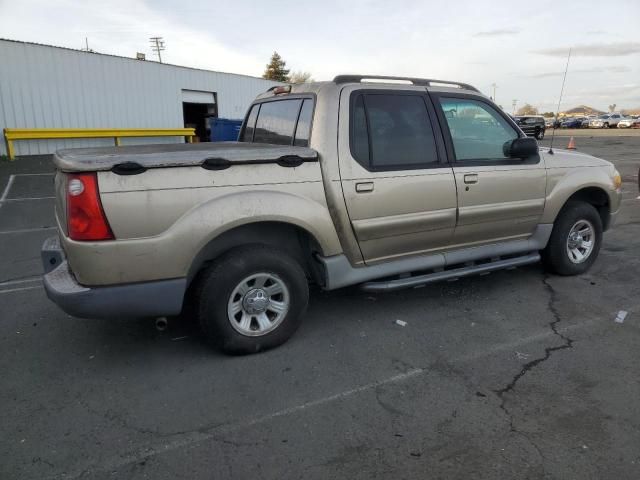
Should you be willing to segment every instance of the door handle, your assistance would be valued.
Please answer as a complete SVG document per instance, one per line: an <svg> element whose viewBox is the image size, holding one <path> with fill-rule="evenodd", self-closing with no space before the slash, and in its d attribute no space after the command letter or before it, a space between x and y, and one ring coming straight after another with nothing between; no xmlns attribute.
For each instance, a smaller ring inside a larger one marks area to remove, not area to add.
<svg viewBox="0 0 640 480"><path fill-rule="evenodd" d="M464 183L467 184L477 184L478 182L478 175L476 174L465 174L464 177Z"/></svg>
<svg viewBox="0 0 640 480"><path fill-rule="evenodd" d="M374 183L372 182L362 182L360 183L356 183L355 188L357 193L361 193L372 192L374 189Z"/></svg>

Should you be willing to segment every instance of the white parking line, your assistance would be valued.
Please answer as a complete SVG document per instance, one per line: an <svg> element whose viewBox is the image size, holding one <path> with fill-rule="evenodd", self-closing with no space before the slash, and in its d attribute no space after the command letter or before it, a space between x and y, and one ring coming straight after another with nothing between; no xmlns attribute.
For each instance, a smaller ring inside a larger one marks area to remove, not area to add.
<svg viewBox="0 0 640 480"><path fill-rule="evenodd" d="M43 197L28 197L12 198L8 198L3 201L7 203L12 202L33 201L40 200L44 200L55 199L55 197L53 196L47 196Z"/></svg>
<svg viewBox="0 0 640 480"><path fill-rule="evenodd" d="M378 387L390 384L399 383L429 372L430 367L412 369L407 372L315 400L257 417L242 419L237 422L216 427L203 431L195 431L180 435L176 440L144 446L139 448L137 452L122 456L118 455L110 458L99 464L90 464L75 472L62 475L55 475L49 478L77 479L84 476L87 472L106 471L112 471L170 451L192 446L208 440L214 440L220 436L233 433L246 428L262 424L271 420L347 398L366 391L374 390ZM451 359L450 363L454 364L467 363L505 351L509 351L528 344L555 337L555 332L547 331L535 335L498 345L488 350L474 352L468 355ZM601 322L601 319L595 319L566 327L558 329L559 334L584 328Z"/></svg>
<svg viewBox="0 0 640 480"><path fill-rule="evenodd" d="M3 294L16 292L30 290L37 289L41 289L43 285L37 285L39 286L34 286L18 288L14 289L0 290L0 294Z"/></svg>
<svg viewBox="0 0 640 480"><path fill-rule="evenodd" d="M23 229L13 230L8 230L0 231L0 235L5 234L16 234L33 232L42 231L46 231L55 229L57 227L42 227L40 228Z"/></svg>
<svg viewBox="0 0 640 480"><path fill-rule="evenodd" d="M11 174L13 175L10 175L9 179L5 188L3 191L2 196L0 196L0 208L1 208L8 194L15 179L15 175Z"/></svg>
<svg viewBox="0 0 640 480"><path fill-rule="evenodd" d="M53 173L31 173L13 174L16 176L52 176L56 174L52 172Z"/></svg>
<svg viewBox="0 0 640 480"><path fill-rule="evenodd" d="M33 278L14 280L7 280L9 281L0 282L0 287L10 286L15 285L29 283L37 282L41 280L41 277L31 277Z"/></svg>

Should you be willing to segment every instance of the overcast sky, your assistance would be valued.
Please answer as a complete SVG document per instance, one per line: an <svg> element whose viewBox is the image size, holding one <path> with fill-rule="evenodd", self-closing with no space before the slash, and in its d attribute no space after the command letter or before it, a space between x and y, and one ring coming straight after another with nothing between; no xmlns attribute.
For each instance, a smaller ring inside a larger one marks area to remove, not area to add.
<svg viewBox="0 0 640 480"><path fill-rule="evenodd" d="M165 38L167 50L162 54L165 63L260 76L272 52L277 49L292 70L310 71L315 80L327 80L340 73L362 73L415 76L457 80L470 83L491 95L491 83L497 83L497 101L510 111L513 98L520 106L528 101L542 110L555 110L569 46L573 48L562 109L585 104L604 110L614 102L621 108L640 108L640 0L518 2L514 0L483 2L475 0L433 1L395 0L301 1L275 0L222 2L206 0L172 2L168 0L0 0L0 37L82 49L87 36L90 48L98 52L129 56L144 51L151 60L148 37L157 35Z"/></svg>

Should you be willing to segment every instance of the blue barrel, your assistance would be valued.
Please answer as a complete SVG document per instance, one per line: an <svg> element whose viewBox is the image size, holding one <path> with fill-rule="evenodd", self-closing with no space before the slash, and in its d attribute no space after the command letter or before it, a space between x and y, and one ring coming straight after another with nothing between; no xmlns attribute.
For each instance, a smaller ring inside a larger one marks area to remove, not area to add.
<svg viewBox="0 0 640 480"><path fill-rule="evenodd" d="M230 141L235 141L238 139L242 123L242 120L236 120L220 118L212 118L210 121L210 129L211 133L210 140L211 142Z"/></svg>

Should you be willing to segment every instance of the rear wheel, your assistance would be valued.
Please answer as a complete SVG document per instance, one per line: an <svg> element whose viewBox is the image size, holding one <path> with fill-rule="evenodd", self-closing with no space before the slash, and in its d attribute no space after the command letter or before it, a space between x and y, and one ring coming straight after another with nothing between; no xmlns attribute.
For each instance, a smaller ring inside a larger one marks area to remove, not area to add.
<svg viewBox="0 0 640 480"><path fill-rule="evenodd" d="M603 128L609 128L609 123L604 123Z"/></svg>
<svg viewBox="0 0 640 480"><path fill-rule="evenodd" d="M555 221L552 233L548 243L542 254L543 263L547 269L560 275L576 275L586 272L596 260L602 241L602 222L598 211L590 204L583 202L571 201L562 210Z"/></svg>
<svg viewBox="0 0 640 480"><path fill-rule="evenodd" d="M275 347L283 343L293 335L299 326L308 303L308 285L305 272L297 261L282 251L264 245L254 245L235 249L224 255L203 273L199 284L197 313L200 325L208 340L226 353L235 354L254 353Z"/></svg>
<svg viewBox="0 0 640 480"><path fill-rule="evenodd" d="M545 130L543 129L538 129L535 135L535 138L539 140L545 139L544 138L545 134Z"/></svg>

